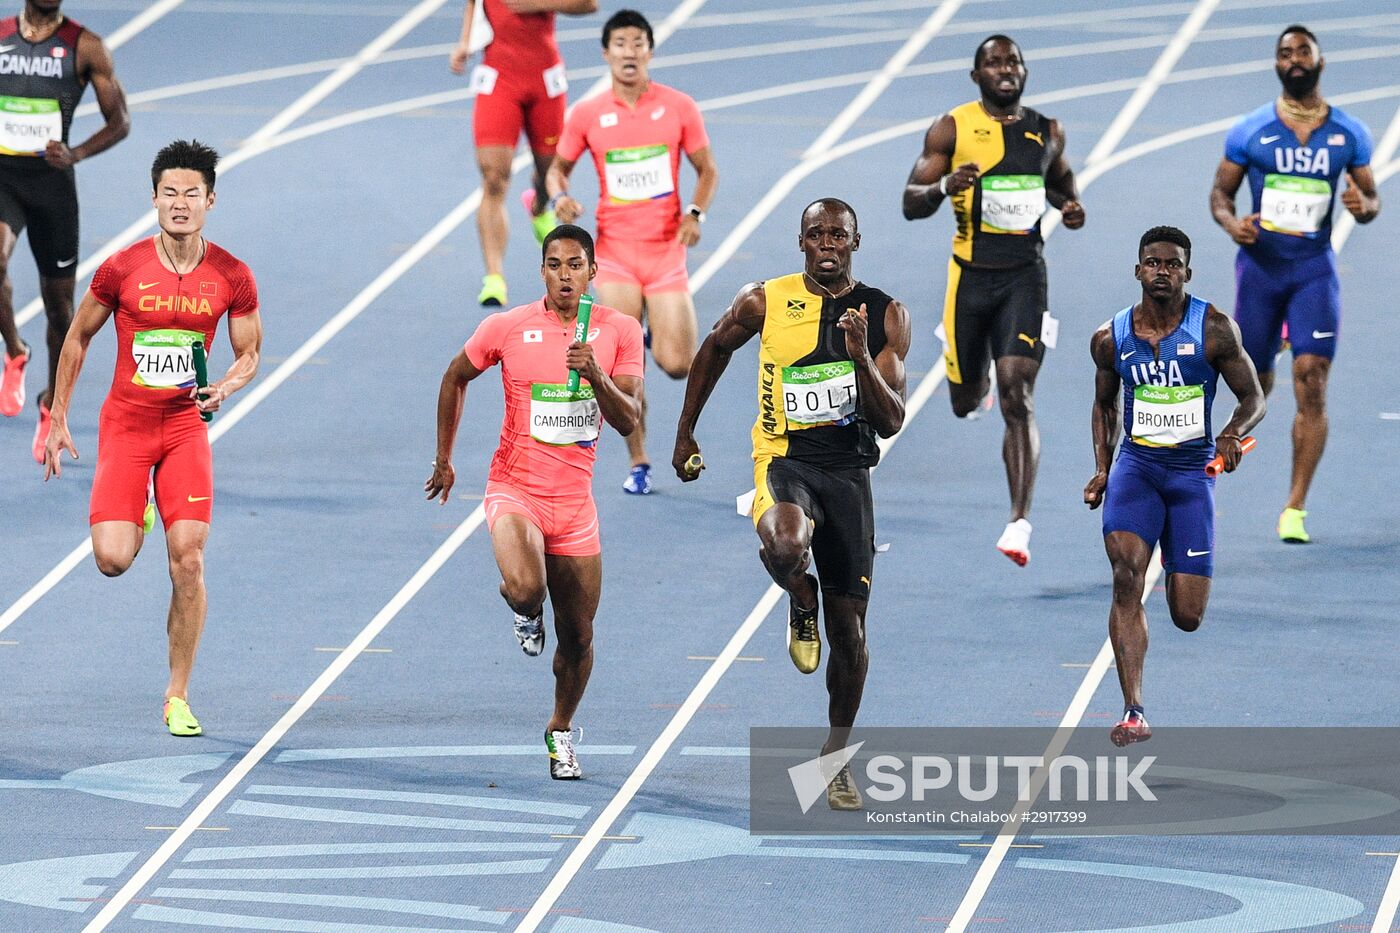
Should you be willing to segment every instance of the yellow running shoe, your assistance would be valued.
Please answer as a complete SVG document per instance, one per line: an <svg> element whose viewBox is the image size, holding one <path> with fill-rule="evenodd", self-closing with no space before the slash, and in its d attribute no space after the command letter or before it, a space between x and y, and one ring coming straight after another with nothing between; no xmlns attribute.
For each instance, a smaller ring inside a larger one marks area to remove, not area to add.
<svg viewBox="0 0 1400 933"><path fill-rule="evenodd" d="M505 305L507 300L507 291L504 276L497 274L489 274L483 277L483 285L478 297L479 304L484 307L501 307Z"/></svg>
<svg viewBox="0 0 1400 933"><path fill-rule="evenodd" d="M1288 543L1304 544L1309 543L1311 539L1304 527L1304 520L1307 514L1307 510L1285 508L1278 519L1278 533L1281 541Z"/></svg>
<svg viewBox="0 0 1400 933"><path fill-rule="evenodd" d="M856 811L863 809L863 799L858 789L852 780L849 763L839 770L827 785L827 797L829 808L833 810Z"/></svg>
<svg viewBox="0 0 1400 933"><path fill-rule="evenodd" d="M798 670L805 674L813 673L820 666L821 646L818 618L819 610L816 604L809 610L798 610L790 597L789 622L787 633L787 643L790 657ZM816 578L808 573L807 578L812 584L814 592L818 590Z"/></svg>
<svg viewBox="0 0 1400 933"><path fill-rule="evenodd" d="M178 697L171 697L166 699L164 707L164 719L171 736L184 737L202 736L202 728L190 709L185 699Z"/></svg>
<svg viewBox="0 0 1400 933"><path fill-rule="evenodd" d="M546 207L540 214L535 214L536 193L533 187L529 187L522 192L521 199L523 206L531 218L533 234L538 243L542 244L547 236L558 224L557 218L552 208Z"/></svg>

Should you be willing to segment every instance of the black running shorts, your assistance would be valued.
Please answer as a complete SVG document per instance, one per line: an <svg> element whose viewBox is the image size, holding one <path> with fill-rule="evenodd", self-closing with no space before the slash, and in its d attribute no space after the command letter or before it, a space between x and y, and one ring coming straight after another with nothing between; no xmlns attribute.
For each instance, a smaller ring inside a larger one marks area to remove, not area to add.
<svg viewBox="0 0 1400 933"><path fill-rule="evenodd" d="M874 540L874 509L868 468L829 469L783 457L762 457L755 464L756 493L753 515L756 526L764 512L777 502L792 503L801 508L814 524L811 546L822 591L868 601L873 574Z"/></svg>
<svg viewBox="0 0 1400 933"><path fill-rule="evenodd" d="M76 276L79 247L79 214L75 177L72 170L55 169L38 159L34 165L15 166L16 157L0 157L0 220L18 236L27 228L29 243L41 277L57 279Z"/></svg>
<svg viewBox="0 0 1400 933"><path fill-rule="evenodd" d="M987 371L991 360L1012 356L1032 358L1038 363L1043 359L1042 325L1044 313L1048 310L1046 269L1043 260L1038 258L1035 262L1008 269L985 269L960 265L956 260L950 260L943 323L946 336L945 361L949 383L962 384L965 380L975 386Z"/></svg>

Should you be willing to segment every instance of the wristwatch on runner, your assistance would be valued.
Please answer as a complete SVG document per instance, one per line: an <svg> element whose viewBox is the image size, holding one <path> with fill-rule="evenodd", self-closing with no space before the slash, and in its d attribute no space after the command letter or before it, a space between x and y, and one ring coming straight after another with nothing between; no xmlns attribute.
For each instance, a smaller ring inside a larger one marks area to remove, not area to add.
<svg viewBox="0 0 1400 933"><path fill-rule="evenodd" d="M690 216L695 218L698 222L703 223L706 219L706 213L696 204L692 203L686 208L686 213Z"/></svg>

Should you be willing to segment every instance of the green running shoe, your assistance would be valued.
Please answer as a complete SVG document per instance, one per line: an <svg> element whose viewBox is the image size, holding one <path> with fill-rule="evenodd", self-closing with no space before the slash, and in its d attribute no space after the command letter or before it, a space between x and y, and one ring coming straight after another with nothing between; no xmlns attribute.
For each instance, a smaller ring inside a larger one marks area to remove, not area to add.
<svg viewBox="0 0 1400 933"><path fill-rule="evenodd" d="M489 274L483 277L483 285L478 297L479 304L484 307L502 307L506 304L507 298L506 282L503 276L498 274Z"/></svg>
<svg viewBox="0 0 1400 933"><path fill-rule="evenodd" d="M154 497L153 480L148 478L147 501L143 514L143 533L147 535L151 534L154 529L156 521L156 509L154 503Z"/></svg>
<svg viewBox="0 0 1400 933"><path fill-rule="evenodd" d="M535 214L536 193L533 188L528 188L521 194L521 201L526 211L531 217L532 227L534 236L538 243L543 244L546 237L558 224L555 212L548 207L539 214Z"/></svg>
<svg viewBox="0 0 1400 933"><path fill-rule="evenodd" d="M184 737L202 736L202 728L190 709L185 699L177 697L171 697L166 699L164 707L164 719L171 736Z"/></svg>
<svg viewBox="0 0 1400 933"><path fill-rule="evenodd" d="M1310 537L1304 527L1304 520L1307 514L1307 510L1285 508L1278 519L1278 533L1281 541L1288 543L1303 544L1310 543Z"/></svg>

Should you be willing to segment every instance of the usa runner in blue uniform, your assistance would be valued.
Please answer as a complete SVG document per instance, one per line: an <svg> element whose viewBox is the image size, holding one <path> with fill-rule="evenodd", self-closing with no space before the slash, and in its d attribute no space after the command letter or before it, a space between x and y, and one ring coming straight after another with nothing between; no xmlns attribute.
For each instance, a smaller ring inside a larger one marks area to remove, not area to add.
<svg viewBox="0 0 1400 933"><path fill-rule="evenodd" d="M1189 237L1174 227L1154 227L1141 237L1135 274L1142 287L1141 301L1119 312L1094 333L1090 346L1096 369L1092 430L1097 471L1085 487L1084 500L1092 510L1104 505L1103 535L1113 574L1113 600L1108 623L1125 705L1123 718L1110 733L1119 747L1151 738L1142 702L1142 671L1148 643L1147 622L1142 600L1153 547L1160 541L1170 614L1175 625L1187 633L1200 627L1209 598L1214 552L1214 479L1206 475L1205 467L1218 452L1228 473L1235 469L1242 455L1241 440L1265 415L1264 394L1252 363L1243 350L1238 326L1209 303L1184 291L1191 277ZM1231 417L1219 435L1213 435L1211 416L1218 375L1223 377L1238 401ZM1115 462L1112 453L1118 436L1120 397L1124 439Z"/></svg>
<svg viewBox="0 0 1400 933"><path fill-rule="evenodd" d="M1314 34L1296 24L1285 29L1276 43L1276 71L1283 87L1280 97L1243 118L1230 132L1211 194L1212 215L1240 247L1236 262L1236 321L1266 394L1273 388L1275 359L1285 325L1293 354L1293 379L1298 408L1292 431L1294 445L1290 493L1277 527L1282 541L1303 544L1310 540L1303 523L1306 497L1325 445L1328 427L1325 410L1326 385L1340 330L1340 289L1331 241L1335 193L1342 184L1341 205L1360 223L1368 223L1379 213L1380 203L1370 163L1374 143L1366 125L1325 101L1317 87L1324 63ZM1251 214L1236 217L1236 193L1247 176L1252 200Z"/></svg>

